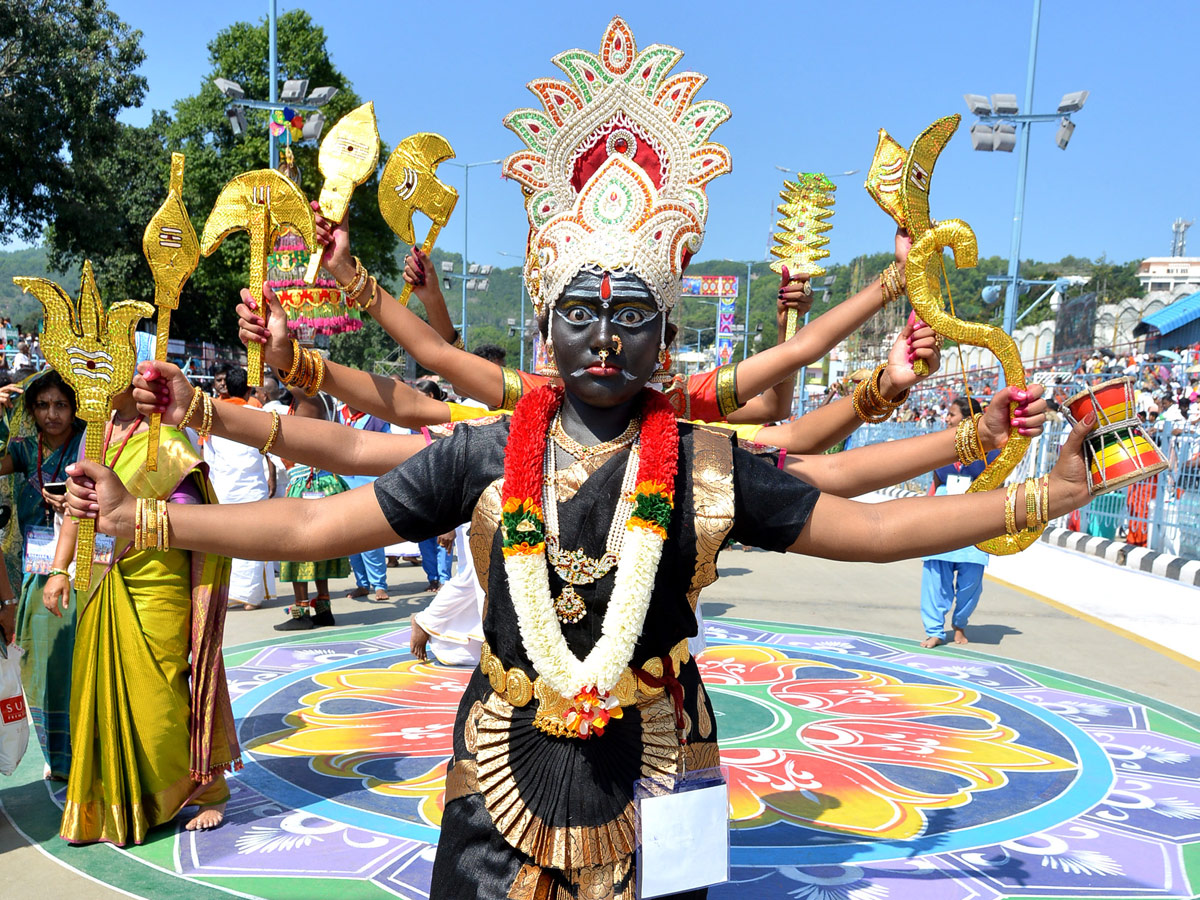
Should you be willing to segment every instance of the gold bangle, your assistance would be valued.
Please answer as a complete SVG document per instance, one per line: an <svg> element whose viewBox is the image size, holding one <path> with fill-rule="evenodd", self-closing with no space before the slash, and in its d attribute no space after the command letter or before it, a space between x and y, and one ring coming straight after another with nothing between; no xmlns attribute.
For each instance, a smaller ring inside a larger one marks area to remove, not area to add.
<svg viewBox="0 0 1200 900"><path fill-rule="evenodd" d="M892 415L893 409L885 408L880 408L874 404L873 399L870 395L869 379L862 382L856 387L852 396L852 404L854 411L860 420L868 424L878 424L884 422Z"/></svg>
<svg viewBox="0 0 1200 900"><path fill-rule="evenodd" d="M1026 517L1023 530L1028 531L1035 530L1039 519L1037 512L1037 508L1038 486L1035 479L1031 477L1026 479L1025 484L1025 507Z"/></svg>
<svg viewBox="0 0 1200 900"><path fill-rule="evenodd" d="M360 293L366 282L368 276L365 268L358 257L354 255L353 259L355 266L355 275L349 283L337 282L338 286L346 295L348 301L350 301Z"/></svg>
<svg viewBox="0 0 1200 900"><path fill-rule="evenodd" d="M879 383L887 364L880 364L876 368L868 382L871 395L876 404L881 407L889 409L897 409L907 401L909 394L909 389L905 389L896 400L892 401L883 396Z"/></svg>
<svg viewBox="0 0 1200 900"><path fill-rule="evenodd" d="M143 502L141 498L135 499L135 513L134 534L133 541L135 550L142 550L142 543L141 526L143 511Z"/></svg>
<svg viewBox="0 0 1200 900"><path fill-rule="evenodd" d="M163 500L161 512L162 522L163 548L164 552L170 550L169 523L168 508L169 504L167 500Z"/></svg>
<svg viewBox="0 0 1200 900"><path fill-rule="evenodd" d="M369 279L370 293L367 302L361 305L361 310L368 313L377 303L379 299L378 293L379 287L377 280L373 275ZM411 292L402 305L406 307L411 296Z"/></svg>
<svg viewBox="0 0 1200 900"><path fill-rule="evenodd" d="M289 385L293 383L300 365L301 357L301 349L298 340L292 338L293 360L291 367L283 378L283 382Z"/></svg>
<svg viewBox="0 0 1200 900"><path fill-rule="evenodd" d="M313 382L311 391L306 392L308 396L312 397L320 393L325 375L326 369L324 359L320 353L313 351L313 360L315 364L315 377Z"/></svg>
<svg viewBox="0 0 1200 900"><path fill-rule="evenodd" d="M1050 515L1049 492L1049 474L1042 475L1041 494L1041 513L1040 522L1043 527L1049 525Z"/></svg>
<svg viewBox="0 0 1200 900"><path fill-rule="evenodd" d="M965 466L977 461L981 461L985 459L978 436L977 421L976 417L971 416L965 418L960 422L956 432L956 452L959 462Z"/></svg>
<svg viewBox="0 0 1200 900"><path fill-rule="evenodd" d="M1005 506L1005 521L1006 533L1010 536L1014 536L1017 534L1015 520L1015 498L1018 485L1014 482L1009 484L1006 489Z"/></svg>
<svg viewBox="0 0 1200 900"><path fill-rule="evenodd" d="M181 429L186 427L194 414L197 407L200 403L203 392L197 387L193 387L193 391L191 399L179 426Z"/></svg>
<svg viewBox="0 0 1200 900"><path fill-rule="evenodd" d="M166 501L162 499L156 500L156 549L163 552L166 548Z"/></svg>
<svg viewBox="0 0 1200 900"><path fill-rule="evenodd" d="M465 350L465 344L460 330L456 330L454 339L451 345L460 350Z"/></svg>
<svg viewBox="0 0 1200 900"><path fill-rule="evenodd" d="M264 456L268 455L278 435L281 422L280 414L276 411L272 411L272 426L267 441L261 449L260 454Z"/></svg>
<svg viewBox="0 0 1200 900"><path fill-rule="evenodd" d="M157 504L152 500L143 500L145 532L143 539L143 549L149 550L155 548L157 544L153 537L156 531L157 525Z"/></svg>
<svg viewBox="0 0 1200 900"><path fill-rule="evenodd" d="M202 404L203 410L202 421L198 432L202 440L207 439L211 433L213 413L213 399L207 394L203 394L202 399Z"/></svg>

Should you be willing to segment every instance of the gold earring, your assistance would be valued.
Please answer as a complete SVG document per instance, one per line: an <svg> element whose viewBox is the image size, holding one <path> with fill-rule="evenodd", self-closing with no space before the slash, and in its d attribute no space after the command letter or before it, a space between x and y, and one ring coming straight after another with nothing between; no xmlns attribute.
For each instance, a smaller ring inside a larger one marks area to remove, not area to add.
<svg viewBox="0 0 1200 900"><path fill-rule="evenodd" d="M654 383L669 383L674 379L671 371L672 363L672 358L667 348L664 347L659 350L658 358L659 368L652 376L650 380Z"/></svg>
<svg viewBox="0 0 1200 900"><path fill-rule="evenodd" d="M541 374L548 378L561 378L560 374L558 370L552 342L548 339L545 343L546 363L541 369Z"/></svg>

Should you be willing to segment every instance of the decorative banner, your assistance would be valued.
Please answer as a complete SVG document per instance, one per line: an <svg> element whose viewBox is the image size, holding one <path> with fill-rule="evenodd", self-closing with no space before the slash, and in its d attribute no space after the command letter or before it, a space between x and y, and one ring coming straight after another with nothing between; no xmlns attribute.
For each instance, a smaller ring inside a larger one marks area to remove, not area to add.
<svg viewBox="0 0 1200 900"><path fill-rule="evenodd" d="M90 260L84 260L79 301L75 302L55 283L43 278L20 277L12 279L23 291L34 295L43 306L46 320L40 346L47 361L76 392L77 415L88 424L85 434L85 455L88 460L104 464L104 427L109 420L112 398L129 387L134 372L136 359L134 334L138 320L153 315L154 307L149 303L129 300L116 302L106 311L97 290ZM76 546L76 589L86 595L90 587L95 540L95 519L80 519Z"/></svg>
<svg viewBox="0 0 1200 900"><path fill-rule="evenodd" d="M142 248L152 273L155 285L154 303L158 309L157 336L153 358L164 362L167 357L171 314L178 306L182 287L197 267L200 255L198 240L182 200L182 192L185 158L181 153L172 153L168 196L151 219L144 232ZM147 471L157 471L161 415L153 414L150 419L145 467Z"/></svg>
<svg viewBox="0 0 1200 900"><path fill-rule="evenodd" d="M684 276L681 280L681 296L721 297L726 296L736 297L739 291L739 278L735 276L713 275L699 275L697 276Z"/></svg>
<svg viewBox="0 0 1200 900"><path fill-rule="evenodd" d="M431 250L442 227L446 225L458 198L456 190L442 183L435 175L439 163L456 155L444 137L435 133L418 133L402 140L391 154L380 179L378 197L380 212L389 226L408 247L416 240L411 216L416 210L424 213L432 222L421 251L427 255ZM398 301L406 306L413 286L406 283Z"/></svg>
<svg viewBox="0 0 1200 900"><path fill-rule="evenodd" d="M736 322L736 293L729 295L723 295L719 297L718 306L716 341L716 351L719 365L728 365L732 360L734 349L734 334ZM736 286L736 277L733 281Z"/></svg>

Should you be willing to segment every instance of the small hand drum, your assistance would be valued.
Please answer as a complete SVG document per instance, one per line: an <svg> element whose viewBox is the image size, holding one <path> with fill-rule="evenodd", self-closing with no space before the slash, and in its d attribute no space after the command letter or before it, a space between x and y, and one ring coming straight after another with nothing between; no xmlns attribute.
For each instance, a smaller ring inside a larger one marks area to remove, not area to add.
<svg viewBox="0 0 1200 900"><path fill-rule="evenodd" d="M1096 415L1096 424L1085 440L1085 453L1089 468L1089 488L1093 496L1105 494L1150 477L1167 468L1168 464L1136 416L1132 378L1122 377L1087 387L1066 401L1068 416L1074 423L1080 421L1093 411Z"/></svg>

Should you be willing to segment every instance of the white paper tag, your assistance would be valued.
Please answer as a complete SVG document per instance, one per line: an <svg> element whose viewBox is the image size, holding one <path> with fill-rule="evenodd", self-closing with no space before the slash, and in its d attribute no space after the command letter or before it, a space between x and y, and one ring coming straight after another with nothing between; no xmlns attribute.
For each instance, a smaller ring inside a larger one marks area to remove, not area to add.
<svg viewBox="0 0 1200 900"><path fill-rule="evenodd" d="M639 796L637 800L640 842L638 862L639 896L643 898L658 897L726 882L729 876L729 817L728 785L717 770L703 770L716 776L692 773L672 790L655 783L650 792L667 791L656 795Z"/></svg>
<svg viewBox="0 0 1200 900"><path fill-rule="evenodd" d="M946 495L956 495L965 494L968 490L972 482L971 478L967 476L958 474L948 475L946 486Z"/></svg>
<svg viewBox="0 0 1200 900"><path fill-rule="evenodd" d="M320 500L325 498L324 494L318 491L303 491L300 498L307 500Z"/></svg>

